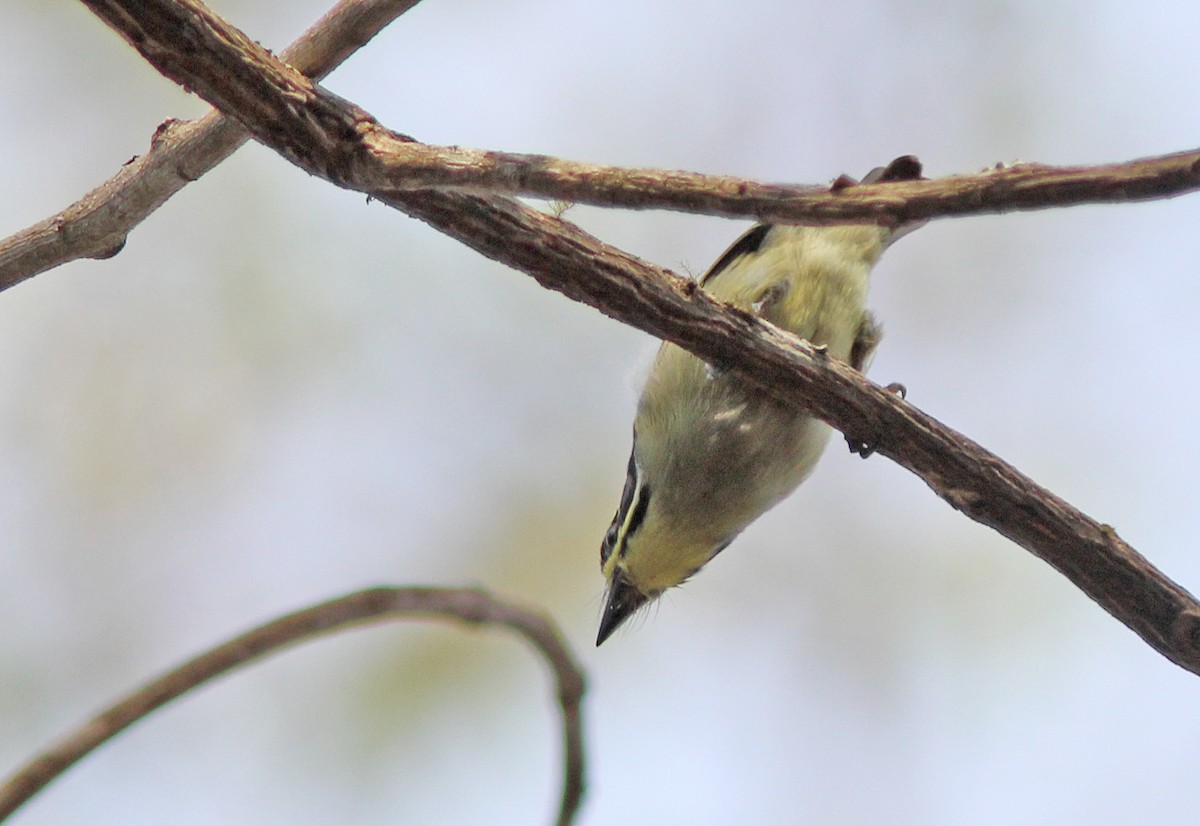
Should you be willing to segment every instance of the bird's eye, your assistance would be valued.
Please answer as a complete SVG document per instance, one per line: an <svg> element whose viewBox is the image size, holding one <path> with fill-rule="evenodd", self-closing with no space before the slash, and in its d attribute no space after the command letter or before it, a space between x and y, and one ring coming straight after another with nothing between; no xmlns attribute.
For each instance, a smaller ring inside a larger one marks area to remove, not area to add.
<svg viewBox="0 0 1200 826"><path fill-rule="evenodd" d="M610 526L603 539L601 547L601 566L603 566L611 555L617 537L618 527L618 522L614 519L614 523Z"/></svg>

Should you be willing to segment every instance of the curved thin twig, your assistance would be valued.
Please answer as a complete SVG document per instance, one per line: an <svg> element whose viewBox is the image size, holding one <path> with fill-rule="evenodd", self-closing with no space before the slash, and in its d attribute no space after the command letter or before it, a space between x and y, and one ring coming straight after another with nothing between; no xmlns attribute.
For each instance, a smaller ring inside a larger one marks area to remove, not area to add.
<svg viewBox="0 0 1200 826"><path fill-rule="evenodd" d="M584 674L556 626L540 614L505 601L477 589L410 587L377 587L346 595L284 616L230 640L189 661L139 689L101 713L33 759L0 786L0 822L77 761L133 723L204 682L289 645L321 634L373 621L412 618L435 618L506 627L528 641L553 669L562 722L564 776L556 823L565 826L573 821L585 789L585 759L582 735L581 701L585 688Z"/></svg>
<svg viewBox="0 0 1200 826"><path fill-rule="evenodd" d="M249 139L249 134L236 122L215 111L196 121L167 120L155 131L149 152L129 162L113 177L60 212L0 241L0 291L33 276L78 258L105 259L118 253L124 246L128 233L182 188L215 167ZM369 41L390 22L416 5L420 0L342 0L279 55L281 59L313 78L322 78Z"/></svg>

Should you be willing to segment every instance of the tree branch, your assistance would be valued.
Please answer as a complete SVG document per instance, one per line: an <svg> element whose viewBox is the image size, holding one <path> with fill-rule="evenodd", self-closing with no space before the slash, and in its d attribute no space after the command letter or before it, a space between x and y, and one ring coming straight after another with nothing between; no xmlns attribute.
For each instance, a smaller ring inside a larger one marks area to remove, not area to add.
<svg viewBox="0 0 1200 826"><path fill-rule="evenodd" d="M1162 654L1184 668L1200 675L1200 604L1125 543L1109 526L1101 525L1041 487L996 456L804 342L747 313L718 304L693 283L602 243L573 225L507 199L424 190L413 192L364 189L368 193L421 219L489 257L530 274L542 284L660 338L674 341L709 362L722 365L789 404L801 406L916 473L952 506L1015 541L1049 563ZM195 0L83 0L165 74L231 111L261 140L310 172L356 189L355 167L364 165L363 136L383 130L366 112L312 86ZM211 31L205 49L191 49L198 30ZM188 31L187 55L173 45L181 36L175 27ZM874 192L894 185L900 192L911 183L869 187Z"/></svg>
<svg viewBox="0 0 1200 826"><path fill-rule="evenodd" d="M0 822L77 761L120 732L167 703L211 679L299 641L371 621L413 618L453 619L467 623L505 627L523 637L540 653L554 673L562 721L564 775L557 823L563 826L572 822L584 794L585 761L582 736L581 701L585 688L584 675L558 629L546 617L474 589L379 587L357 592L286 615L230 640L189 661L129 695L52 746L0 785Z"/></svg>
<svg viewBox="0 0 1200 826"><path fill-rule="evenodd" d="M276 64L268 54L194 0L149 3L125 17L121 0L84 0L101 14L112 14L127 39L170 77L194 77L196 91L223 111L240 113L264 129L263 140L297 164L343 186L364 191L447 188L575 201L603 206L652 207L771 220L828 223L867 220L892 223L936 217L1168 197L1200 188L1200 150L1096 167L1058 167L1024 164L935 180L830 191L829 187L768 185L736 178L679 171L609 167L548 157L426 145L382 126L366 112L346 102L299 74ZM172 49L168 40L186 37L191 49ZM205 71L214 61L223 62L226 72L216 76ZM236 64L219 57L232 48L240 55Z"/></svg>
<svg viewBox="0 0 1200 826"><path fill-rule="evenodd" d="M377 168L357 170L357 185L376 189L433 187L546 198L604 206L644 209L654 208L765 221L823 224L867 220L893 223L950 216L1038 209L1093 203L1116 203L1172 197L1200 189L1200 150L1097 166L1061 167L1031 163L1000 166L972 175L957 175L931 180L835 189L827 186L769 184L733 177L674 170L611 167L544 156L426 145L392 133L370 133L364 140L377 161Z"/></svg>
<svg viewBox="0 0 1200 826"><path fill-rule="evenodd" d="M364 191L434 187L511 194L638 209L661 208L695 213L806 223L833 223L863 219L886 222L1097 203L1114 203L1173 197L1200 188L1200 150L1097 166L1063 167L1026 163L927 181L833 190L827 186L769 184L733 177L674 170L611 167L536 155L426 145L382 127L359 109L344 126L362 139L339 159L309 157L308 164L324 163L330 180ZM129 231L189 182L198 178L234 151L247 135L215 112L198 122L166 121L153 138L150 152L127 165L113 178L61 212L0 242L0 291L75 258L108 258L121 251ZM344 0L280 56L298 70L318 80L417 0ZM289 130L296 130L295 150L302 152L314 135L345 116L336 112L343 102L299 76L273 76L271 63L248 67L250 79L265 78L299 99L329 97L334 121L308 122L277 97L281 147L291 144ZM193 17L178 15L152 21L169 33L186 31L208 44L217 28L192 25ZM243 76L226 88L206 90L205 98L217 99L223 91L236 94ZM243 103L230 99L220 105L235 110Z"/></svg>
<svg viewBox="0 0 1200 826"><path fill-rule="evenodd" d="M0 291L32 276L78 258L109 258L124 247L127 234L178 191L210 170L239 148L250 137L240 125L216 111L195 122L165 121L153 135L150 151L125 165L115 176L64 210L0 242ZM298 70L318 79L325 76L397 17L416 5L420 0L341 0L279 56Z"/></svg>

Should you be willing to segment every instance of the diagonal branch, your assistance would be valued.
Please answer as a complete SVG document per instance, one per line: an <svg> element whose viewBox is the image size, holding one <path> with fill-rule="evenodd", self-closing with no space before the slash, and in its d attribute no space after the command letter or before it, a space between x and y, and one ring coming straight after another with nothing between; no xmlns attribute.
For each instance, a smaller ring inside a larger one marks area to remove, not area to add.
<svg viewBox="0 0 1200 826"><path fill-rule="evenodd" d="M1200 150L1095 167L1055 167L1031 163L995 168L978 174L831 191L828 187L768 185L736 178L679 171L617 168L532 155L425 145L382 126L366 112L346 102L294 71L278 71L271 57L235 29L224 29L215 15L198 2L154 2L139 7L137 14L123 15L120 0L84 1L114 16L125 36L169 77L204 77L204 68L232 48L240 55L237 63L225 62L225 73L207 76L197 91L220 109L256 121L266 142L295 163L347 187L363 190L450 188L639 208L656 207L769 220L833 223L867 219L892 223L946 216L1035 209L1081 203L1120 202L1167 197L1200 189ZM171 49L163 41L186 37L189 50Z"/></svg>
<svg viewBox="0 0 1200 826"><path fill-rule="evenodd" d="M126 164L115 176L64 210L0 242L0 291L28 278L78 258L109 258L123 248L128 232L189 183L206 173L239 148L250 137L242 127L216 110L198 121L182 122L168 119L154 134L149 152ZM324 77L397 17L416 5L420 0L341 0L280 55L281 59L314 78Z"/></svg>
<svg viewBox="0 0 1200 826"><path fill-rule="evenodd" d="M477 589L378 587L351 594L286 615L228 641L187 662L127 696L48 749L0 785L0 822L80 759L140 719L205 682L290 645L322 634L375 621L406 618L434 618L505 627L523 637L547 662L554 674L562 721L564 777L556 824L571 824L583 798L585 773L580 702L585 688L583 673L557 628L542 615L501 600Z"/></svg>
<svg viewBox="0 0 1200 826"><path fill-rule="evenodd" d="M1114 203L1173 197L1200 188L1200 150L1097 166L1059 167L1028 163L996 167L979 173L885 186L831 189L820 185L782 185L676 170L612 167L536 155L425 145L369 122L361 125L363 158L340 160L347 168L327 170L331 178L364 191L433 187L521 195L636 209L661 208L696 213L800 223L833 223L856 219L896 221L1096 203ZM108 258L120 251L129 231L176 192L227 157L247 136L215 112L198 122L166 121L153 138L150 151L66 210L0 241L0 290L76 258ZM281 55L283 60L318 80L417 0L344 0ZM331 98L335 111L342 103L302 78L272 77L272 81L299 98L320 95ZM285 105L280 122L295 128L300 149L312 136ZM159 19L154 24L176 32L191 31L187 16ZM237 93L243 78L207 92L212 100L222 92ZM249 78L271 76L270 63L250 68ZM221 104L234 110L243 103L230 99ZM285 142L290 138L286 128L276 137Z"/></svg>
<svg viewBox="0 0 1200 826"><path fill-rule="evenodd" d="M916 473L941 497L974 520L992 527L1045 560L1158 651L1187 670L1200 674L1200 604L1118 537L1111 527L1097 523L978 445L802 341L749 314L718 304L696 285L601 242L575 226L507 199L428 190L404 191L362 189L423 220L487 256L532 275L542 284L651 334L677 343L709 362L720 364L788 403L801 406ZM365 111L314 87L195 0L83 0L161 71L239 118L256 137L308 171L350 188L358 187L357 169L370 166L371 136L386 132Z"/></svg>

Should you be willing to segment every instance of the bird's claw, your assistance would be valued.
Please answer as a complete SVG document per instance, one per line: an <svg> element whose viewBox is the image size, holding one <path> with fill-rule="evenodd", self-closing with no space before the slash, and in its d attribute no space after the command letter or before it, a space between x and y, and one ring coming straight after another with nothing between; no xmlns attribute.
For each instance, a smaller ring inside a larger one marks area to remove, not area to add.
<svg viewBox="0 0 1200 826"><path fill-rule="evenodd" d="M872 441L868 442L845 435L850 452L864 459L868 458L875 453L879 446L880 436L876 436ZM896 395L902 399L906 399L907 389L902 383L895 382L888 385L883 389Z"/></svg>

